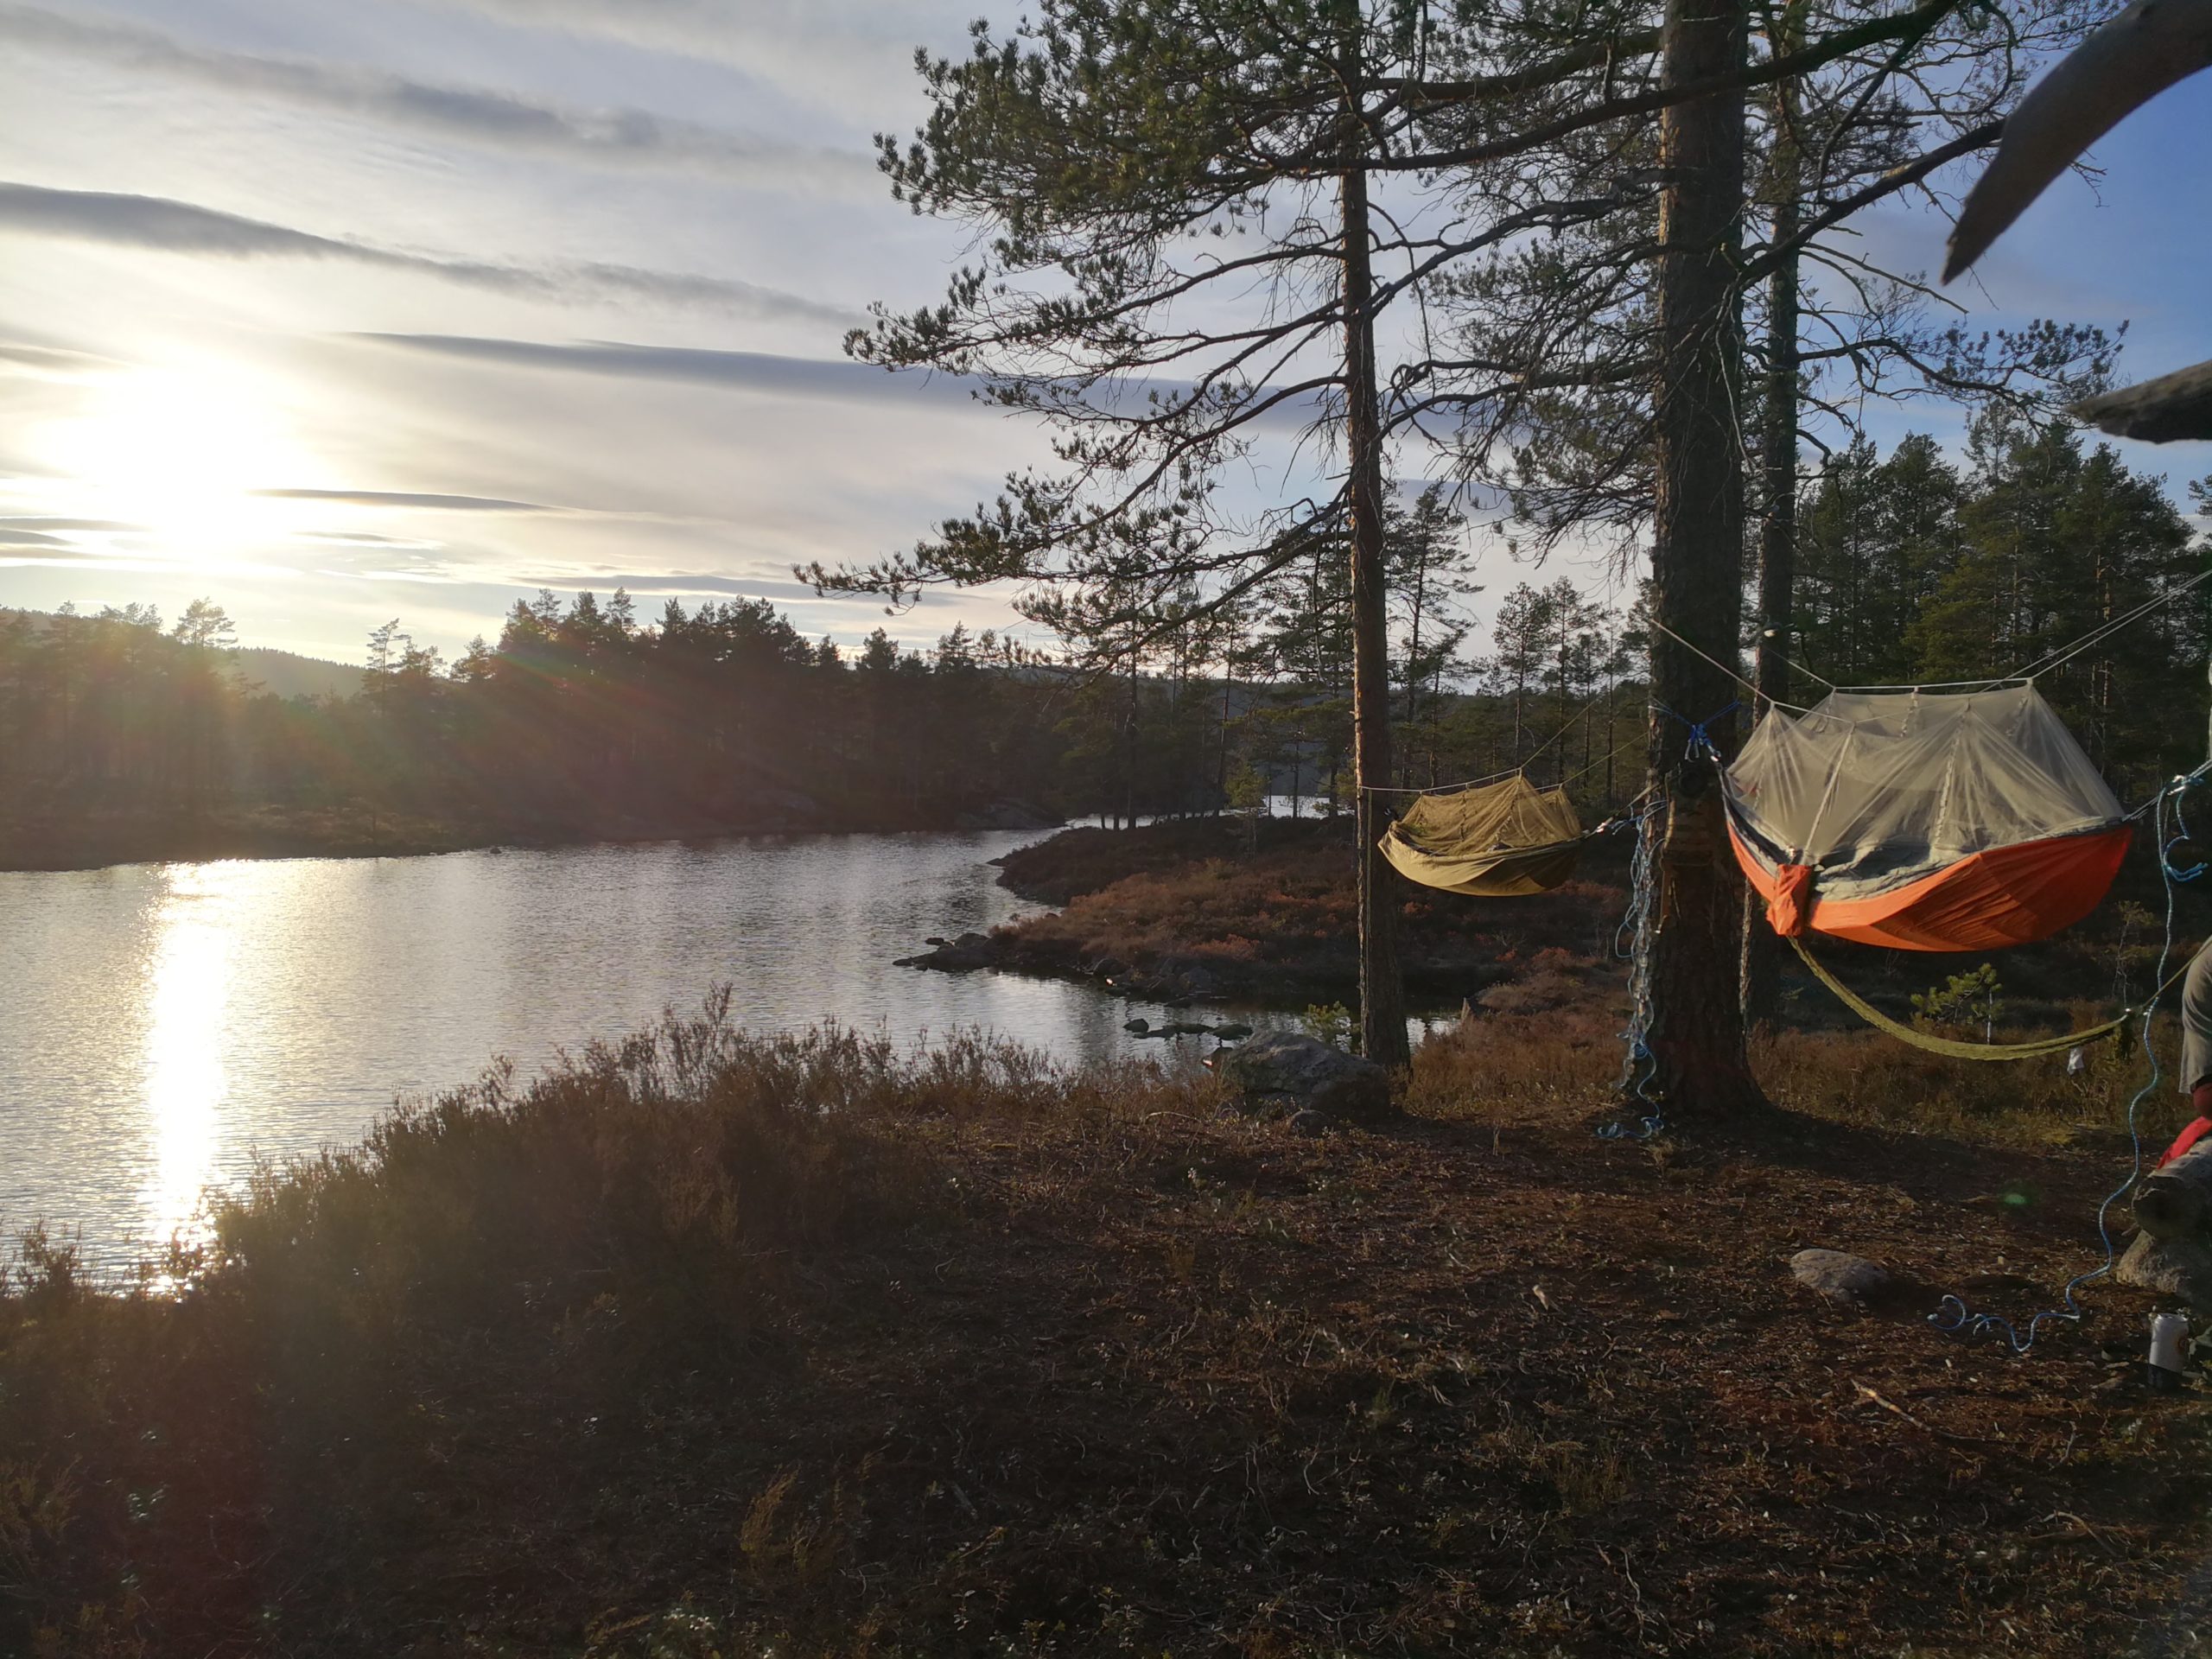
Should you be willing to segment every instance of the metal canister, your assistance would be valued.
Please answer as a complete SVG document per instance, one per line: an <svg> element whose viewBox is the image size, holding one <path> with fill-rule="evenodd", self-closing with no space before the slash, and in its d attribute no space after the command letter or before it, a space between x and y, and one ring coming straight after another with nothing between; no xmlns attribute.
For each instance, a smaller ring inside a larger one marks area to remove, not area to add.
<svg viewBox="0 0 2212 1659"><path fill-rule="evenodd" d="M2148 1363L2148 1378L2155 1387L2177 1388L2185 1379L2187 1367L2184 1353L2190 1335L2187 1316L2178 1313L2159 1313L2151 1316Z"/></svg>

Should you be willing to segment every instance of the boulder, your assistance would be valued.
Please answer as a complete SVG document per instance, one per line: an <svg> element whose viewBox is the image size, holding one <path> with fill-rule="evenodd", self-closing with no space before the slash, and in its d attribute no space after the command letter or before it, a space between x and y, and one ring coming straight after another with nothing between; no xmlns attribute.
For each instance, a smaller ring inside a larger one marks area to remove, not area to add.
<svg viewBox="0 0 2212 1659"><path fill-rule="evenodd" d="M2187 1153L2143 1178L2132 1194L2133 1215L2139 1231L2115 1268L2114 1277L2120 1282L2181 1297L2199 1313L2212 1313L2212 1141L2200 1141Z"/></svg>
<svg viewBox="0 0 2212 1659"><path fill-rule="evenodd" d="M1826 1249L1807 1249L1796 1253L1789 1262L1795 1278L1832 1300L1853 1304L1883 1288L1891 1278L1886 1270L1871 1260L1846 1252Z"/></svg>
<svg viewBox="0 0 2212 1659"><path fill-rule="evenodd" d="M2200 1315L2212 1315L2212 1247L2194 1237L2161 1239L2147 1230L2139 1231L2113 1268L2116 1281L2180 1298Z"/></svg>
<svg viewBox="0 0 2212 1659"><path fill-rule="evenodd" d="M1301 1033L1279 1031L1266 1033L1219 1056L1221 1071L1240 1089L1245 1110L1256 1112L1316 1113L1332 1120L1372 1121L1394 1115L1385 1068Z"/></svg>

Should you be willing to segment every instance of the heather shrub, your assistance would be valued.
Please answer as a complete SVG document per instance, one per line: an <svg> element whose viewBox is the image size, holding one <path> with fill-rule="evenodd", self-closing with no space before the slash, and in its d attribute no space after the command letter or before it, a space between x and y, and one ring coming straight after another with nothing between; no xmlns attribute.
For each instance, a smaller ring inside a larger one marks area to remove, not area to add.
<svg viewBox="0 0 2212 1659"><path fill-rule="evenodd" d="M1142 1063L1074 1072L1034 1051L965 1031L916 1051L839 1027L761 1037L732 1028L722 993L703 1010L616 1043L590 1045L526 1084L500 1066L471 1086L399 1107L354 1147L260 1168L240 1192L215 1200L207 1242L153 1265L118 1293L88 1286L71 1242L34 1228L0 1279L0 1653L206 1651L261 1617L251 1599L270 1553L327 1565L366 1559L474 1502L480 1467L562 1464L589 1452L608 1402L748 1388L800 1367L822 1274L923 1229L950 1225L968 1202L944 1135L969 1121L1116 1122L1125 1114L1211 1112L1214 1079ZM534 1451L488 1444L460 1421L530 1425ZM190 1610L191 1626L149 1627L147 1607ZM349 1593L340 1579L297 1589L311 1603ZM292 1517L281 1541L262 1530L276 1511Z"/></svg>

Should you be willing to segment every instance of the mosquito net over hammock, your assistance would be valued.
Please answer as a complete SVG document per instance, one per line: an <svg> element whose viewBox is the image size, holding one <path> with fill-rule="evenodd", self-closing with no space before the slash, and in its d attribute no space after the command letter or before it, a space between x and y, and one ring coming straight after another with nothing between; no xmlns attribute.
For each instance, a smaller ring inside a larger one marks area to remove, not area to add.
<svg viewBox="0 0 2212 1659"><path fill-rule="evenodd" d="M2118 800L2031 683L1963 693L1837 691L1802 715L1774 708L1760 721L1723 779L1736 857L1779 933L1790 938L1808 931L1892 948L1937 951L1996 949L2042 938L2081 919L2103 899L2123 859L2130 832Z"/></svg>
<svg viewBox="0 0 2212 1659"><path fill-rule="evenodd" d="M1411 880L1453 893L1481 896L1522 896L1556 888L1573 874L1580 849L1583 827L1563 789L1540 791L1518 774L1499 783L1451 794L1419 796L1403 817L1389 827L1379 845L1390 863Z"/></svg>

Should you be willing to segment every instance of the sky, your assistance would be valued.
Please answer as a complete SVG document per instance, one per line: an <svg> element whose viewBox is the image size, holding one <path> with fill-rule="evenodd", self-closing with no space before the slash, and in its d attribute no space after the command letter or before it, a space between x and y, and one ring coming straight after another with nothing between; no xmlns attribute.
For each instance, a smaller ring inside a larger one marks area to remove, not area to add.
<svg viewBox="0 0 2212 1659"><path fill-rule="evenodd" d="M1043 434L944 382L891 376L845 359L839 343L874 301L904 308L938 301L968 232L912 215L874 168L871 134L910 131L924 116L913 50L959 51L976 0L145 0L95 6L0 3L0 607L156 603L170 618L202 594L229 609L242 642L359 661L369 630L390 618L451 657L536 588L630 590L648 616L667 598L766 597L809 632L853 642L880 622L909 645L1012 620L1001 594L938 594L898 619L868 599L818 597L791 576L794 563L862 561L910 545L938 520L990 496L1007 471L1050 459ZM2048 315L2129 328L2121 378L2144 378L2212 355L2212 74L2168 92L2099 147L2101 180L2062 180L1954 292L1978 327ZM1867 246L1898 269L1932 270L1947 226L1933 212L1899 206L1865 218ZM2121 445L2130 463L2183 483L2212 473L2212 447ZM1871 410L1878 435L1962 429L1949 410ZM1499 530L1476 537L1492 595L1526 577ZM1594 580L1599 558L1567 553L1565 573Z"/></svg>

